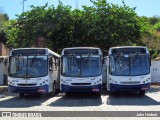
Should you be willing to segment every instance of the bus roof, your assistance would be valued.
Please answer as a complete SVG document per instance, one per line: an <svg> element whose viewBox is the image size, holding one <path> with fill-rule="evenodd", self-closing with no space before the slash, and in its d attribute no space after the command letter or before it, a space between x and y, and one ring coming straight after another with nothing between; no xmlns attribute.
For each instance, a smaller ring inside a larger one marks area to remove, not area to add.
<svg viewBox="0 0 160 120"><path fill-rule="evenodd" d="M62 51L62 55L66 54L65 53L65 51L69 50L71 52L70 50L96 50L98 51L98 54L101 54L101 49L97 47L72 47L68 48L64 48ZM76 52L81 52L79 51L73 51ZM82 53L84 53L83 51ZM90 51L90 52L91 52L92 51ZM69 53L68 52L68 54L69 54Z"/></svg>
<svg viewBox="0 0 160 120"><path fill-rule="evenodd" d="M134 52L137 52L133 49L141 50L139 49L143 49L143 53L147 53L149 54L148 48L143 46L119 46L117 47L111 47L109 50L109 54L112 54L113 50L115 49L119 50L117 49L127 49L129 54L131 52L133 51L131 50L132 48ZM145 48L145 52L144 51ZM130 50L130 48L131 48L131 49ZM118 50L118 52L119 52L119 51ZM127 52L127 51L126 50L126 52ZM138 50L138 52L139 52L139 51Z"/></svg>
<svg viewBox="0 0 160 120"><path fill-rule="evenodd" d="M48 54L51 54L57 57L60 57L60 55L51 50L47 48L15 48L17 49L12 49L10 53L10 57L12 54L12 52L18 50L16 51L20 50L18 51L23 50L46 50Z"/></svg>
<svg viewBox="0 0 160 120"><path fill-rule="evenodd" d="M147 50L147 47L141 46L119 46L115 47L111 47L110 49L123 48L146 48Z"/></svg>

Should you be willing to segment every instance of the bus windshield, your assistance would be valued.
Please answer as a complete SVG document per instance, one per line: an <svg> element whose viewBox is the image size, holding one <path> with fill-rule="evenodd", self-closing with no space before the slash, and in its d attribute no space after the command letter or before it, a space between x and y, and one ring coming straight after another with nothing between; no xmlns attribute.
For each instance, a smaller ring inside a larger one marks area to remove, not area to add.
<svg viewBox="0 0 160 120"><path fill-rule="evenodd" d="M132 76L145 75L149 74L150 70L149 56L146 54L121 54L117 55L117 54L115 55L110 55L110 73L111 75L122 76Z"/></svg>
<svg viewBox="0 0 160 120"><path fill-rule="evenodd" d="M63 56L62 61L63 61L62 74L63 76L70 77L90 77L97 76L101 74L101 57L98 55L91 56L87 55L75 56L68 55L70 56Z"/></svg>
<svg viewBox="0 0 160 120"><path fill-rule="evenodd" d="M9 69L9 75L10 77L25 78L27 77L28 78L42 77L46 76L48 72L47 69L48 65L46 64L48 64L47 60L47 56L12 56L11 58L10 56Z"/></svg>

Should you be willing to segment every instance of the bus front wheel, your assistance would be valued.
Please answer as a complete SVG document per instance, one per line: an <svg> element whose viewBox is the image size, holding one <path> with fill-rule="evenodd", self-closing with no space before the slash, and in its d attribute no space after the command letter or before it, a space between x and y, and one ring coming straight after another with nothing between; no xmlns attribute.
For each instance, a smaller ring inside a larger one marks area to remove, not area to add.
<svg viewBox="0 0 160 120"><path fill-rule="evenodd" d="M144 90L140 90L139 93L141 95L145 95L145 91Z"/></svg>
<svg viewBox="0 0 160 120"><path fill-rule="evenodd" d="M19 95L20 97L24 97L24 93L19 93Z"/></svg>

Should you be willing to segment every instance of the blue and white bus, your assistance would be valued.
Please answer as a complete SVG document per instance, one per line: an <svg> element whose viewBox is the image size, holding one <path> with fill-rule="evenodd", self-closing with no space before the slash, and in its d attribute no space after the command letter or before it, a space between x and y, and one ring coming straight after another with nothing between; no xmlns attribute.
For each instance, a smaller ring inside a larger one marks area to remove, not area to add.
<svg viewBox="0 0 160 120"><path fill-rule="evenodd" d="M67 93L65 94L72 92L94 92L100 95L102 90L102 53L100 48L92 47L73 47L71 48L64 48L62 51L62 55L61 64L62 64L61 68L60 83L60 87L61 91Z"/></svg>
<svg viewBox="0 0 160 120"><path fill-rule="evenodd" d="M145 91L149 89L150 87L151 81L150 68L151 64L150 59L150 55L148 50L146 47L138 46L122 46L120 47L113 47L109 49L109 56L107 62L108 67L107 73L108 71L107 80L107 90L111 92L118 91L140 91L138 92L142 95L145 95Z"/></svg>
<svg viewBox="0 0 160 120"><path fill-rule="evenodd" d="M8 79L9 91L13 92L14 93L19 93L20 97L22 97L25 95L23 94L42 93L51 93L51 95L54 95L57 89L59 89L60 81L60 71L59 67L60 65L59 61L60 59L60 55L46 48L19 48L17 49L13 49L10 54L9 60Z"/></svg>

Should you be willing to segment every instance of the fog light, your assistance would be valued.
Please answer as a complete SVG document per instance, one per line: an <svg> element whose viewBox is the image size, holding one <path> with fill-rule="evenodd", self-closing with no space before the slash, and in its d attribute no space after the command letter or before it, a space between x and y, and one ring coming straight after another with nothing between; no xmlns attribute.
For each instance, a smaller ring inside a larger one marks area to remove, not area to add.
<svg viewBox="0 0 160 120"><path fill-rule="evenodd" d="M142 82L145 83L145 81Z"/></svg>

